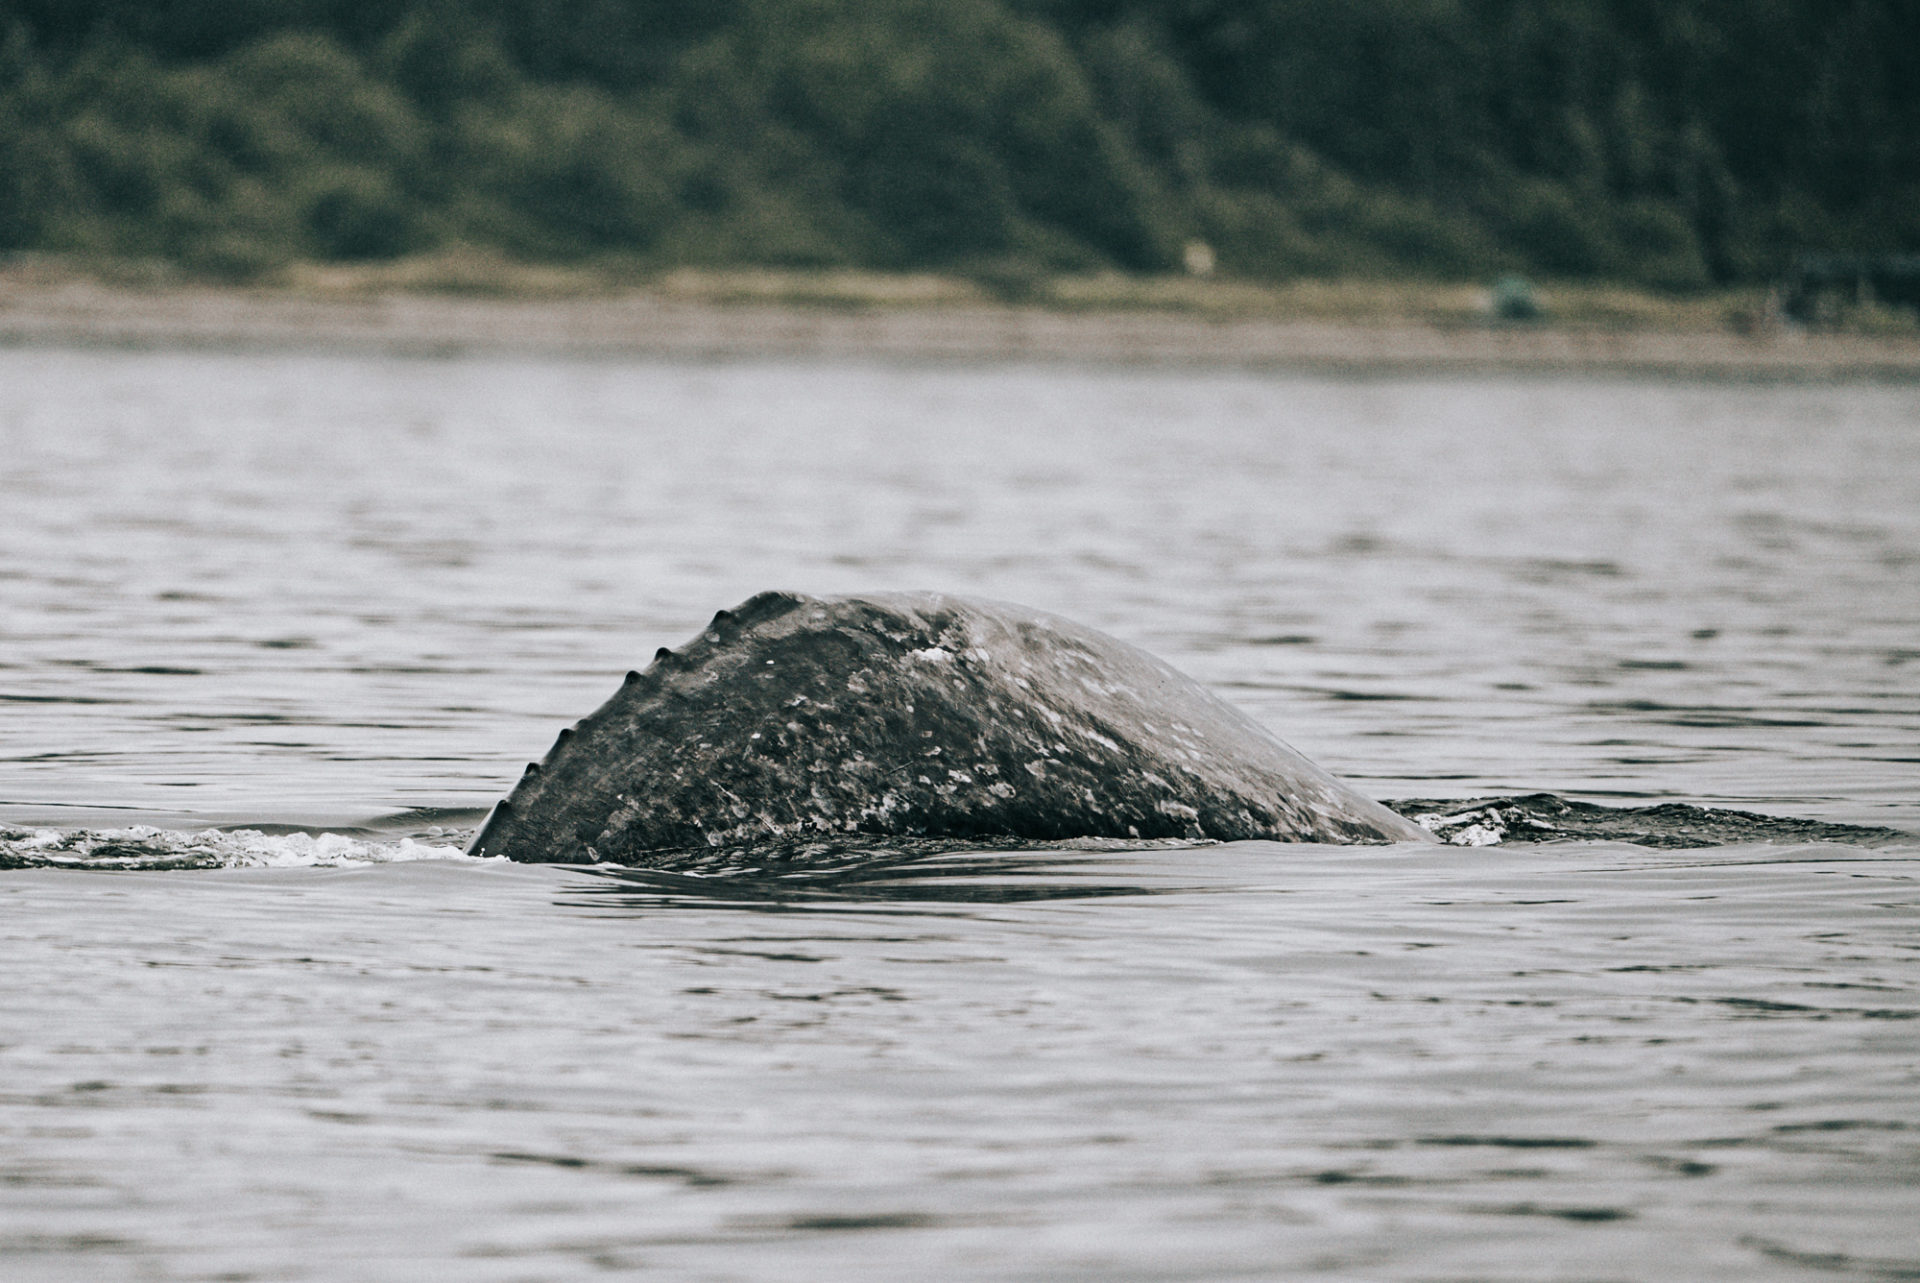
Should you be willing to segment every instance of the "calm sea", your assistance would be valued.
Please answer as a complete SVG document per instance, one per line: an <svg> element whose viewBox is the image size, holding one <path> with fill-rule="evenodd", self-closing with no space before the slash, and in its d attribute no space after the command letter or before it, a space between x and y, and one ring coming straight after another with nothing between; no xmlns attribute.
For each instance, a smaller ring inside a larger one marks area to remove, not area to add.
<svg viewBox="0 0 1920 1283"><path fill-rule="evenodd" d="M1336 379L1229 371L1002 365L712 363L0 349L0 996L0 1276L8 1280L1062 1280L1896 1280L1920 1275L1920 387L1529 379ZM1352 848L1245 843L1189 849L992 852L722 877L513 866L459 855L483 809L625 673L765 588L823 592L922 587L1018 601L1089 623L1165 656L1375 797L1466 797L1542 790L1613 806L1687 802L1897 830L1881 840L1660 850L1613 842Z"/></svg>

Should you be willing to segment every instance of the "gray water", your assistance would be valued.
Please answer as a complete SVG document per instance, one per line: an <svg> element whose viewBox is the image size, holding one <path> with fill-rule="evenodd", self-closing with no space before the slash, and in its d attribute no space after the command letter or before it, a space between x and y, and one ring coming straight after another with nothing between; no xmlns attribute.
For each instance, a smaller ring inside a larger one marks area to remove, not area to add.
<svg viewBox="0 0 1920 1283"><path fill-rule="evenodd" d="M1019 366L709 364L0 350L0 854L32 867L0 871L0 1276L10 1279L1148 1279L1896 1279L1920 1269L1920 388L1547 380L1346 380L1242 372ZM658 646L683 642L717 609L771 586L815 592L920 587L1011 599L1082 620L1162 654L1376 797L1467 797L1540 790L1623 806L1678 801L1896 829L1879 840L1662 850L1608 842L1369 848L1267 845L976 853L724 877L520 867L459 856L482 807ZM157 850L224 867L118 873L58 866L151 862Z"/></svg>

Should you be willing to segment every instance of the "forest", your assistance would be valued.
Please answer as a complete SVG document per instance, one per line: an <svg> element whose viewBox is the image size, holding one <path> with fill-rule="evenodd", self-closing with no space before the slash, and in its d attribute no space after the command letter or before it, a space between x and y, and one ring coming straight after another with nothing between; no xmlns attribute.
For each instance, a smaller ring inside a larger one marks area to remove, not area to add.
<svg viewBox="0 0 1920 1283"><path fill-rule="evenodd" d="M1806 253L1920 252L1920 3L1892 0L548 0L0 0L0 251L164 260L196 273L247 280L296 260L374 260L469 244L530 261L622 260L640 269L719 265L1054 273L1179 271L1187 246L1204 242L1222 274L1261 280L1381 275L1455 281L1509 271L1678 292L1771 280Z"/></svg>

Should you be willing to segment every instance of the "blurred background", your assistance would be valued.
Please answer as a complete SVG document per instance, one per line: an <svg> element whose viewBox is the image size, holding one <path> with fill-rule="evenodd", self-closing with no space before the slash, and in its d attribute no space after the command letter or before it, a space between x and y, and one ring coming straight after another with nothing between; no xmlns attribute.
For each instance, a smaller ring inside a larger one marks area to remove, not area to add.
<svg viewBox="0 0 1920 1283"><path fill-rule="evenodd" d="M1103 272L1490 281L1507 272L1679 292L1838 274L1894 297L1920 282L1896 257L1920 251L1920 7L1903 0L742 0L9 0L0 4L0 251L169 264L196 276L264 280L295 262L376 262L458 249L626 272L734 265L956 272L1013 296L1048 274ZM1897 256L1867 268L1807 254Z"/></svg>

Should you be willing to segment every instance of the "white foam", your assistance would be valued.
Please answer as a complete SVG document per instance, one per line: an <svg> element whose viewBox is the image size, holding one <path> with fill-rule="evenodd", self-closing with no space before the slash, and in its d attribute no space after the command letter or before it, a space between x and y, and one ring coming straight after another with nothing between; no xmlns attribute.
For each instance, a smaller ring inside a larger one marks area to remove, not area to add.
<svg viewBox="0 0 1920 1283"><path fill-rule="evenodd" d="M141 826L113 829L0 829L0 855L29 866L112 869L166 868L329 867L382 864L426 860L448 860L477 863L494 862L503 857L468 857L460 846L403 837L394 840L357 837L330 832L271 834L249 829L184 831Z"/></svg>

